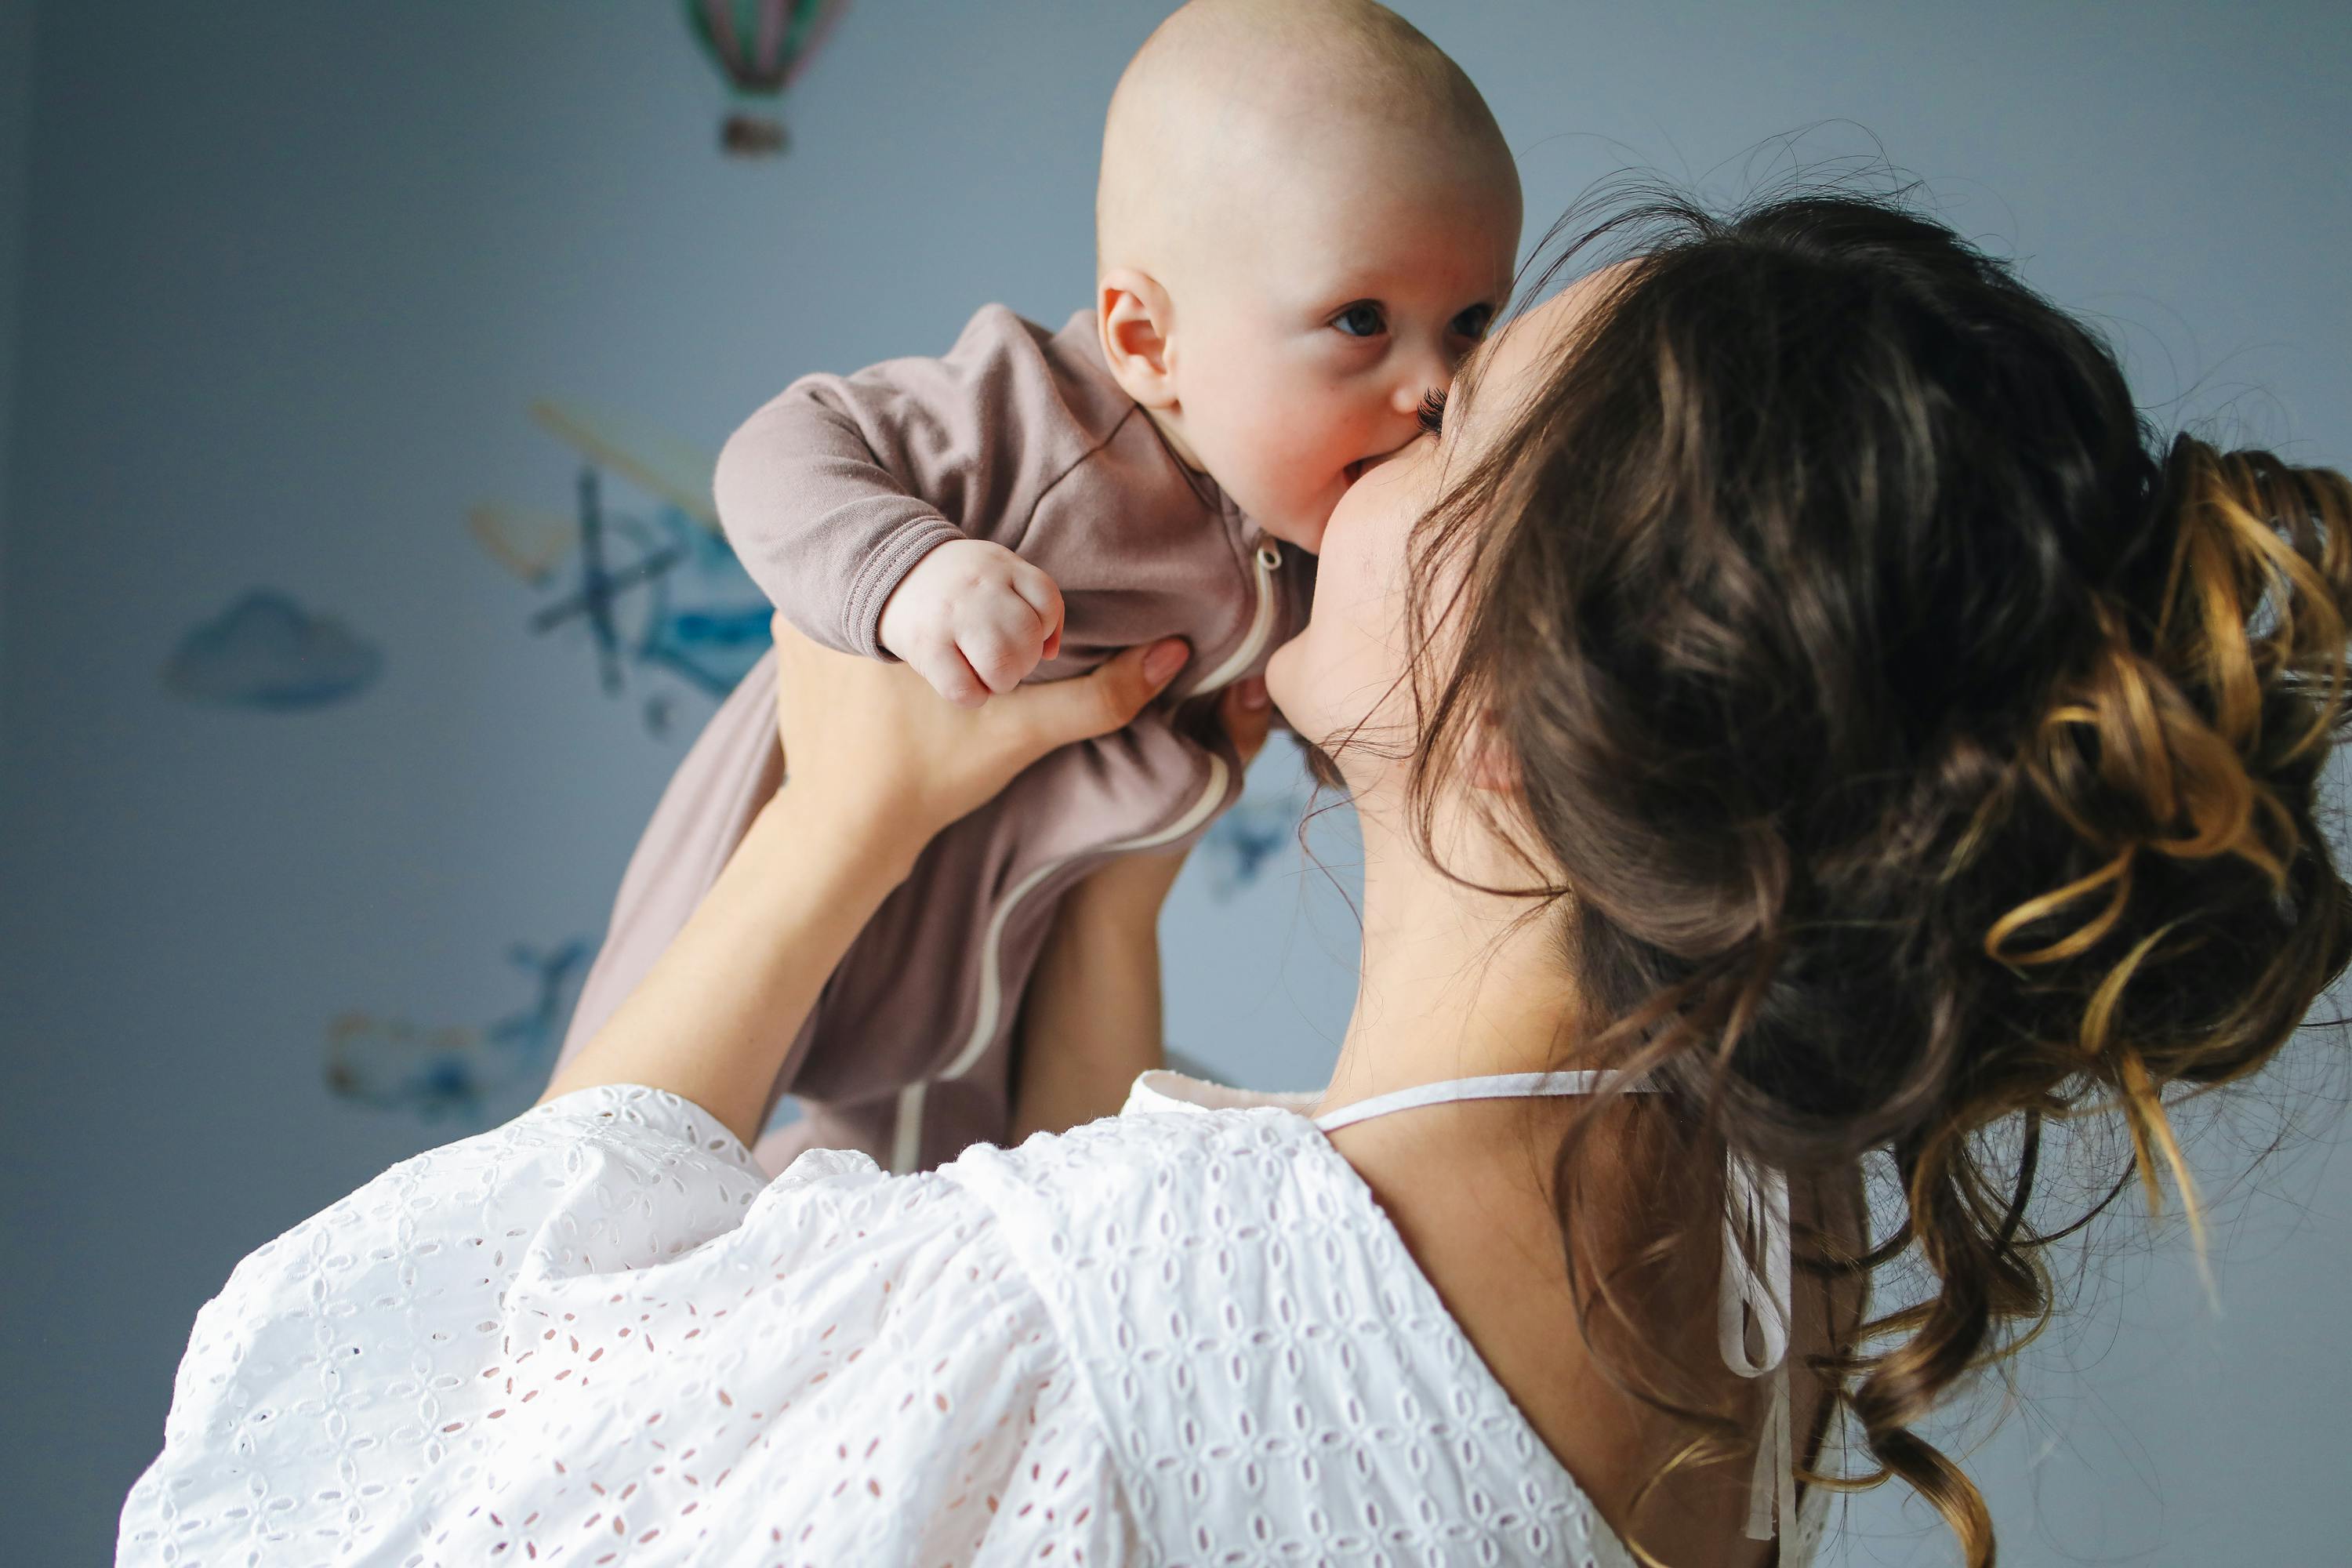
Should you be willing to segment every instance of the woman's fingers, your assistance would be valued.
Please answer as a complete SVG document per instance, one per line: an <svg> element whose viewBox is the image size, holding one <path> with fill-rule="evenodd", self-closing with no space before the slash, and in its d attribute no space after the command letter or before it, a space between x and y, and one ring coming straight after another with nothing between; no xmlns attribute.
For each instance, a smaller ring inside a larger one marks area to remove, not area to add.
<svg viewBox="0 0 2352 1568"><path fill-rule="evenodd" d="M1244 768L1260 752L1269 735L1273 720L1273 708L1263 677L1252 676L1235 683L1224 692L1222 717L1229 737Z"/></svg>
<svg viewBox="0 0 2352 1568"><path fill-rule="evenodd" d="M926 837L992 796L1019 773L1062 744L1110 733L1127 725L1186 666L1191 651L1181 638L1128 649L1087 675L1060 681L1020 685L975 711L941 700L915 669L824 649L781 623L776 629L779 731L804 798L840 797L888 816L898 828Z"/></svg>
<svg viewBox="0 0 2352 1568"><path fill-rule="evenodd" d="M1181 639L1172 638L1128 649L1083 677L1026 687L1013 695L1025 737L1037 756L1069 742L1108 734L1124 727L1176 677L1190 658L1190 648Z"/></svg>

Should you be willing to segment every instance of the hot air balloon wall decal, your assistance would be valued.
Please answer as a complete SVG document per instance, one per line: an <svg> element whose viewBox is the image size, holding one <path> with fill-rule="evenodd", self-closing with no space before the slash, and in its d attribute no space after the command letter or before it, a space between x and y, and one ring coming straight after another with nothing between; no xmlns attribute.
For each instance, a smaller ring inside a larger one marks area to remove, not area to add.
<svg viewBox="0 0 2352 1568"><path fill-rule="evenodd" d="M848 0L685 0L686 17L698 43L724 77L733 106L721 123L720 145L730 155L755 156L781 153L788 138L774 106L807 67L848 4Z"/></svg>

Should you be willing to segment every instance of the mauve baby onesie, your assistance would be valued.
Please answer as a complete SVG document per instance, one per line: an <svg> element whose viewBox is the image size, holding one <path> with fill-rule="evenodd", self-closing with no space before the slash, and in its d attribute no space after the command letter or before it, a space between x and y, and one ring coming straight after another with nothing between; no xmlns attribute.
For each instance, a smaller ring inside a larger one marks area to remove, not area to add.
<svg viewBox="0 0 2352 1568"><path fill-rule="evenodd" d="M1210 481L1181 465L1145 412L1110 377L1088 312L1053 334L996 305L980 310L945 357L897 359L846 376L809 375L759 411L726 444L714 482L723 528L750 573L792 626L834 648L882 658L876 629L888 594L929 548L961 536L1010 547L1055 578L1066 604L1061 649L1031 679L1068 679L1129 646L1176 635L1195 651L1169 696L1119 734L1063 749L1025 771L998 798L940 834L850 946L788 1053L773 1092L799 1097L804 1118L761 1141L758 1153L772 1172L803 1147L858 1148L898 1171L930 1166L1007 1132L1013 1028L1061 893L1112 856L1186 845L1239 795L1239 766L1221 734L1184 704L1263 669L1269 652L1303 624L1311 595L1313 558L1261 534ZM616 1008L677 933L781 780L771 655L722 703L667 788L624 876L604 946L586 981L562 1052L568 1059Z"/></svg>

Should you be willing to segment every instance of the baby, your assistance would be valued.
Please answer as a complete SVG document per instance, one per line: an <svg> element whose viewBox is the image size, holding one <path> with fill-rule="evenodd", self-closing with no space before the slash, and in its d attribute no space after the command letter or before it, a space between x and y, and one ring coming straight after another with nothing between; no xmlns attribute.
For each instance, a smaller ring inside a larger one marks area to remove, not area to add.
<svg viewBox="0 0 2352 1568"><path fill-rule="evenodd" d="M1055 333L988 306L943 358L894 360L848 376L806 376L755 415L726 445L715 479L720 518L743 563L791 624L835 648L906 661L949 700L975 705L1025 680L1066 679L1136 643L1181 635L1194 655L1166 701L1120 734L1055 753L933 842L849 950L789 1055L775 1092L800 1098L804 1117L761 1142L771 1171L805 1146L857 1148L899 1171L930 1165L1008 1131L1013 1023L1061 894L1115 855L1181 848L1239 795L1238 762L1217 735L1178 721L1177 705L1261 671L1268 652L1303 624L1325 520L1362 468L1415 438L1423 409L1506 301L1522 220L1517 169L1489 110L1460 68L1412 26L1370 0L1193 0L1162 23L1121 76L1106 122L1098 192L1097 297ZM604 947L585 985L563 1051L568 1058L612 1014L687 918L781 778L770 659L732 693L680 766L625 876Z"/></svg>

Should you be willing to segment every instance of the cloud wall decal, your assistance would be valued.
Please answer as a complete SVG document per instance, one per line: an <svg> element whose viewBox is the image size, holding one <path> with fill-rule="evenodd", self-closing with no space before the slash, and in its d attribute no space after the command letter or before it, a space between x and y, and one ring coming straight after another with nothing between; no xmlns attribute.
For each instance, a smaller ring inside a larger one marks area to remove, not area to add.
<svg viewBox="0 0 2352 1568"><path fill-rule="evenodd" d="M383 664L382 651L356 637L339 618L309 613L289 595L268 588L247 592L217 617L186 633L163 672L163 685L173 694L189 701L282 711L313 709L355 697L377 680Z"/></svg>

